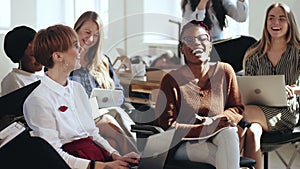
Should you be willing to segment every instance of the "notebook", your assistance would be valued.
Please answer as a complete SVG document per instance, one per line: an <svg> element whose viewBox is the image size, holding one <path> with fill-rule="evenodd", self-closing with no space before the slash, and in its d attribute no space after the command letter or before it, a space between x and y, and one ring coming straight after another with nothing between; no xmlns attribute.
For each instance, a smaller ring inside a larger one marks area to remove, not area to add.
<svg viewBox="0 0 300 169"><path fill-rule="evenodd" d="M237 76L237 80L243 103L246 105L252 104L270 106L283 107L287 106L287 96L285 88L285 82L284 75L270 75L268 76Z"/></svg>
<svg viewBox="0 0 300 169"><path fill-rule="evenodd" d="M164 164L167 158L168 152L170 148L173 137L175 133L175 129L171 129L161 133L149 136L145 145L143 152L142 152L139 164L136 166L131 167L131 169L163 169Z"/></svg>
<svg viewBox="0 0 300 169"><path fill-rule="evenodd" d="M0 132L0 148L9 142L24 131L26 130L24 129L26 129L22 123L16 122L14 122L2 130Z"/></svg>
<svg viewBox="0 0 300 169"><path fill-rule="evenodd" d="M122 96L122 92L124 91L118 90L107 89L97 88L93 88L90 98L95 97L96 97L99 108L114 107L118 106L118 103Z"/></svg>

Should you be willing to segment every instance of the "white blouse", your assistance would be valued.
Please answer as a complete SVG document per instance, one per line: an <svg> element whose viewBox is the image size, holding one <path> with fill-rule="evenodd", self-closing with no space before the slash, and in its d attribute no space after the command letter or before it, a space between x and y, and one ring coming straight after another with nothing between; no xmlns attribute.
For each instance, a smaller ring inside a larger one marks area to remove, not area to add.
<svg viewBox="0 0 300 169"><path fill-rule="evenodd" d="M21 69L13 68L11 72L6 75L3 79L1 83L1 94L2 96L14 91L20 88L30 84L42 78L38 75L34 73L30 73L22 70Z"/></svg>
<svg viewBox="0 0 300 169"><path fill-rule="evenodd" d="M98 129L95 125L92 115L92 109L86 93L83 87L79 83L69 80L68 79L67 86L63 86L49 78L48 76L44 76L41 80L41 84L28 96L23 105L25 119L29 126L33 130L30 135L40 137L48 141L52 145L71 168L86 169L90 161L85 159L75 157L62 150L62 145L76 140L90 136L94 140L96 144L101 145L109 152L111 153L116 151L103 137L98 134ZM65 105L66 110L62 110Z"/></svg>
<svg viewBox="0 0 300 169"><path fill-rule="evenodd" d="M238 22L242 22L246 21L248 14L248 5L246 1L242 2L238 0L222 0L222 3L224 7L227 11L227 15L229 16ZM182 26L187 23L193 20L203 21L205 17L206 9L202 10L198 10L198 8L194 11L193 12L190 5L190 1L189 0L185 7L185 11L182 16L183 17ZM208 11L211 15L212 27L210 31L211 36L213 40L213 41L223 39L224 37L223 32L219 26L219 23L217 19L215 11L213 10L212 3L210 3L210 5L208 9Z"/></svg>

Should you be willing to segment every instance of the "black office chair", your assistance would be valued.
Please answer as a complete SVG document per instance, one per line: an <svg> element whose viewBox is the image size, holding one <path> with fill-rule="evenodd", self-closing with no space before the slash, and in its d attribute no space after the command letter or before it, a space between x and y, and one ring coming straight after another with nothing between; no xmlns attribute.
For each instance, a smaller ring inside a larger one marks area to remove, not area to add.
<svg viewBox="0 0 300 169"><path fill-rule="evenodd" d="M228 63L232 66L235 72L240 72L243 68L242 64L244 56L244 55L247 49L257 41L255 38L248 36L237 36L239 37L230 38L223 40L217 41L213 43L213 49L211 53L211 61L213 62L220 61Z"/></svg>
<svg viewBox="0 0 300 169"><path fill-rule="evenodd" d="M31 137L29 133L30 129L28 126L26 129L2 147L0 149L1 168L19 169L19 168L42 169L71 169L68 165L48 142L38 137ZM5 128L9 125L14 122L18 122L23 123L26 127L26 123L23 117L23 104L26 99L31 92L40 84L40 80L35 82L21 88L1 97L0 98L0 105L1 109L0 114L0 131Z"/></svg>
<svg viewBox="0 0 300 169"><path fill-rule="evenodd" d="M26 99L31 92L40 84L40 81L37 81L18 89L1 97L0 98L0 105L1 109L0 116L5 114L5 115L9 114L10 115L14 115L18 116L23 115L23 104Z"/></svg>
<svg viewBox="0 0 300 169"><path fill-rule="evenodd" d="M261 149L263 153L264 159L264 169L268 169L269 167L269 152L274 151L276 154L286 167L286 169L290 169L298 153L300 154L300 145L299 147L300 141L300 119L295 129L291 132L264 132L261 139ZM278 148L287 144L292 144L294 147L294 151L288 162L284 159L278 150Z"/></svg>
<svg viewBox="0 0 300 169"><path fill-rule="evenodd" d="M150 136L150 135L157 134L165 131L159 127L151 125L145 125L141 124L141 125L138 124L136 125L131 126L131 130L132 132L136 132L137 136L137 145L139 150L142 150L145 145L146 141L146 138ZM167 160L164 165L164 169L188 169L186 168L193 169L200 169L198 168L205 169L215 169L215 167L211 165L206 163L194 162L186 160L176 160L171 157L168 157ZM245 168L253 169L255 164L255 160L243 157L240 157L240 167L247 167Z"/></svg>
<svg viewBox="0 0 300 169"><path fill-rule="evenodd" d="M24 122L23 115L23 104L27 97L40 83L40 81L36 81L36 82L30 84L14 91L5 95L1 97L0 98L0 108L1 106L0 117L1 121L0 125L0 129L1 129L14 121L18 121L23 120L22 122Z"/></svg>
<svg viewBox="0 0 300 169"><path fill-rule="evenodd" d="M6 169L18 169L22 168L31 169L72 169L68 165L53 147L45 140L39 137L31 137L27 129L17 136L12 140L2 147L0 149L0 161L1 168Z"/></svg>

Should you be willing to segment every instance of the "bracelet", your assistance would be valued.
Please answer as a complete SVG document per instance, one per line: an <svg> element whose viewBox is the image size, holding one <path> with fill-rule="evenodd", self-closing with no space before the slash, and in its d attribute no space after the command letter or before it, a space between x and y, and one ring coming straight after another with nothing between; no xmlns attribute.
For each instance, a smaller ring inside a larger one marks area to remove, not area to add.
<svg viewBox="0 0 300 169"><path fill-rule="evenodd" d="M90 169L95 169L95 160L91 160L90 163Z"/></svg>

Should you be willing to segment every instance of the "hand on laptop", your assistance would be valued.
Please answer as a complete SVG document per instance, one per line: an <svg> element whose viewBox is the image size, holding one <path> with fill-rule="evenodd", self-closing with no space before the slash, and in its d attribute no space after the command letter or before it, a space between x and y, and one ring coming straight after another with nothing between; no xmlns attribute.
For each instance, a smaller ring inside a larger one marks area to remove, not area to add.
<svg viewBox="0 0 300 169"><path fill-rule="evenodd" d="M115 161L107 162L101 162L97 161L95 162L94 169L107 169L105 168L114 169L116 168L121 169L131 169L128 167L130 167L128 163L124 161L120 160L113 160ZM90 168L90 165L87 167Z"/></svg>
<svg viewBox="0 0 300 169"><path fill-rule="evenodd" d="M123 156L121 156L119 155L114 153L112 154L112 158L115 160L120 160L126 162L130 165L138 165L138 164L140 160L140 155L138 153L134 152L131 152Z"/></svg>
<svg viewBox="0 0 300 169"><path fill-rule="evenodd" d="M295 96L295 91L297 86L295 85L290 85L292 86L287 85L285 86L287 94L287 98L291 98Z"/></svg>

